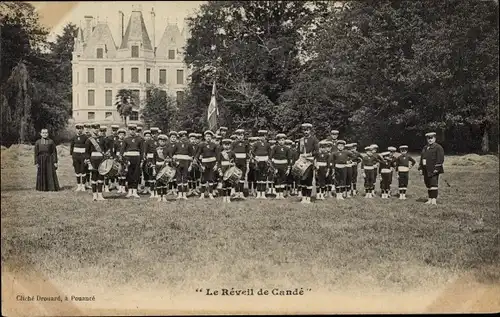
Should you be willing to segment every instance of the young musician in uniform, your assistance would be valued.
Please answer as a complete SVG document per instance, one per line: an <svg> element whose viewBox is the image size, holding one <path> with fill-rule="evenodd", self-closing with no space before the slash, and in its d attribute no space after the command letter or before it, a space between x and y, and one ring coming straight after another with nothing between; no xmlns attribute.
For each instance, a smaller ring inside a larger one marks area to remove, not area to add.
<svg viewBox="0 0 500 317"><path fill-rule="evenodd" d="M373 154L373 150L371 146L367 146L363 149L365 149L365 154L362 158L361 162L362 176L364 178L365 198L374 198L373 191L375 187L375 182L377 170L378 158Z"/></svg>
<svg viewBox="0 0 500 317"><path fill-rule="evenodd" d="M73 164L74 169L77 182L77 187L75 191L85 191L85 184L86 180L85 176L86 166L85 162L86 154L86 144L87 136L85 135L83 130L84 126L81 124L76 124L75 126L77 133L72 139L70 145L70 155L72 156Z"/></svg>
<svg viewBox="0 0 500 317"><path fill-rule="evenodd" d="M242 177L236 185L235 192L235 198L245 199L243 191L244 189L244 184L248 169L248 158L250 149L248 143L244 139L245 129L237 129L235 132L235 139L232 144L232 149L235 155L235 163L236 167L242 171Z"/></svg>
<svg viewBox="0 0 500 317"><path fill-rule="evenodd" d="M339 134L339 130L331 130L330 134L327 139L328 141L332 142L331 151L329 152L333 153L338 152L337 143ZM327 189L328 195L335 196L334 194L336 193L334 176L336 175L333 172L333 168L332 166L332 171L327 178Z"/></svg>
<svg viewBox="0 0 500 317"><path fill-rule="evenodd" d="M387 150L388 152L389 150L389 158L391 161L391 169L389 186L393 185L392 184L393 176L393 169L395 166L396 153L397 149L395 147L391 146L389 146ZM391 196L391 190L389 190L387 194L389 199Z"/></svg>
<svg viewBox="0 0 500 317"><path fill-rule="evenodd" d="M319 152L317 156L315 167L317 171L317 180L316 184L317 188L317 200L324 200L327 189L326 184L326 180L330 172L331 166L332 154L329 150L329 146L331 146L332 142L327 140L323 140L319 142Z"/></svg>
<svg viewBox="0 0 500 317"><path fill-rule="evenodd" d="M143 136L144 140L143 143L144 163L142 168L142 172L144 176L145 188L144 193L150 193L150 198L155 198L155 177L157 172L155 167L154 160L155 155L157 146L157 140L153 140L150 129L143 132Z"/></svg>
<svg viewBox="0 0 500 317"><path fill-rule="evenodd" d="M426 203L436 205L437 203L439 174L444 173L443 167L444 159L444 150L440 144L436 143L436 132L430 132L425 134L427 141L427 145L423 148L420 159L419 168L423 174L425 184L428 190L428 199Z"/></svg>
<svg viewBox="0 0 500 317"><path fill-rule="evenodd" d="M156 148L155 159L155 165L158 172L168 163L166 162L167 154L168 149L166 144L169 136L162 134L158 134L158 147ZM156 183L157 198L159 202L166 202L167 188L168 184L159 179Z"/></svg>
<svg viewBox="0 0 500 317"><path fill-rule="evenodd" d="M359 163L361 163L362 158L361 154L357 151L357 143L351 143L351 148L350 150L352 155L351 156L351 170L352 168L351 177L351 188L352 194L353 196L357 195L357 187L358 171Z"/></svg>
<svg viewBox="0 0 500 317"><path fill-rule="evenodd" d="M124 145L120 151L120 155L125 158L128 162L128 169L127 178L128 188L128 192L126 197L130 197L139 198L138 192L137 192L139 184L141 171L141 165L143 162L143 143L142 138L137 134L137 126L134 124L129 124L129 136L125 138Z"/></svg>
<svg viewBox="0 0 500 317"><path fill-rule="evenodd" d="M125 142L126 130L122 128L119 128L117 132L118 138L114 143L113 152L115 160L117 160L123 163L124 168L126 168L128 163L124 159L121 155L120 153L121 149L125 146ZM126 193L126 176L125 169L121 174L117 176L118 180L118 189L117 193Z"/></svg>
<svg viewBox="0 0 500 317"><path fill-rule="evenodd" d="M291 169L290 161L291 157L289 149L285 144L286 134L280 133L276 135L277 140L277 144L271 148L271 152L270 156L274 167L274 179L273 183L275 184L276 192L276 199L285 199L284 194L287 175L290 173Z"/></svg>
<svg viewBox="0 0 500 317"><path fill-rule="evenodd" d="M353 165L352 158L352 143L347 143L345 146L345 150L350 153L349 159L346 164L345 170L346 174L345 197L348 198L346 197L351 197L352 189L352 169Z"/></svg>
<svg viewBox="0 0 500 317"><path fill-rule="evenodd" d="M222 179L221 177L218 173L214 173L213 177L214 177L212 188L213 191L213 195L216 196L218 195L218 189L222 189ZM222 141L223 137L221 134L217 134L215 136L214 142L217 146L217 150L220 152L222 149ZM222 130L225 136L227 129L226 127L221 127L222 129L223 130L219 129L219 133L221 132Z"/></svg>
<svg viewBox="0 0 500 317"><path fill-rule="evenodd" d="M270 153L270 146L266 139L267 134L267 130L259 130L258 133L259 136L257 141L256 141L251 149L252 156L254 159L256 164L257 184L257 199L266 199L266 186L268 170L268 164Z"/></svg>
<svg viewBox="0 0 500 317"><path fill-rule="evenodd" d="M249 196L251 196L255 197L257 194L257 178L256 163L252 153L251 150L259 138L257 137L252 136L248 138L249 143L249 147L248 170L247 178L249 191Z"/></svg>
<svg viewBox="0 0 500 317"><path fill-rule="evenodd" d="M151 137L155 142L155 146L158 146L159 144L158 140L159 136L159 128L157 127L151 127L150 129L151 133Z"/></svg>
<svg viewBox="0 0 500 317"><path fill-rule="evenodd" d="M294 174L294 179L296 186L297 192L297 196L298 198L302 198L302 188L301 179L299 176L295 176ZM299 149L300 139L296 139L298 140L295 140L295 151L296 153L294 159L294 164L299 159L300 155ZM293 169L293 164L292 167Z"/></svg>
<svg viewBox="0 0 500 317"><path fill-rule="evenodd" d="M115 155L115 148L114 146L116 142L117 139L118 141L118 134L119 126L117 125L111 125L111 135L108 136L108 138L107 142L111 151L111 156L114 157ZM105 178L105 193L107 188L110 190L117 188L118 188L117 179L116 177L111 177L109 178Z"/></svg>
<svg viewBox="0 0 500 317"><path fill-rule="evenodd" d="M228 129L227 127L223 126L221 126L218 131L217 136L217 141L221 147L222 150L222 139L225 139L227 135Z"/></svg>
<svg viewBox="0 0 500 317"><path fill-rule="evenodd" d="M178 195L177 199L182 199L186 200L188 191L188 178L189 172L192 168L193 157L195 153L194 154L193 148L187 137L187 131L179 131L180 140L175 144L173 152L173 157L177 171L177 181Z"/></svg>
<svg viewBox="0 0 500 317"><path fill-rule="evenodd" d="M371 144L370 146L372 149L372 155L374 155L378 160L376 167L377 171L380 169L379 168L380 161L382 161L382 158L378 152L379 148L380 147L376 144ZM375 186L378 176L378 172L376 174L375 182ZM372 193L375 194L375 187Z"/></svg>
<svg viewBox="0 0 500 317"><path fill-rule="evenodd" d="M189 133L188 138L189 136L189 145L191 148L191 153L193 153L193 159L190 170L188 174L188 191L187 196L194 194L196 187L196 175L198 167L198 163L194 158L194 153L195 155L197 149L196 138L196 133Z"/></svg>
<svg viewBox="0 0 500 317"><path fill-rule="evenodd" d="M390 198L388 192L390 191L390 187L392 178L392 173L393 161L390 155L389 151L379 154L383 158L382 159L379 164L379 172L381 176L380 186L381 190L381 197L385 199L386 199Z"/></svg>
<svg viewBox="0 0 500 317"><path fill-rule="evenodd" d="M332 166L335 172L335 180L336 198L339 200L343 200L347 195L347 164L351 158L351 153L345 149L346 142L343 140L338 140L337 145L338 151L333 153L332 154Z"/></svg>
<svg viewBox="0 0 500 317"><path fill-rule="evenodd" d="M216 143L212 140L213 132L209 130L204 131L205 141L199 143L197 151L195 156L198 160L201 156L202 168L202 172L203 174L202 179L200 199L204 199L205 195L205 190L207 191L210 199L214 199L213 195L213 191L214 175L217 168L217 157L219 152L219 148Z"/></svg>
<svg viewBox="0 0 500 317"><path fill-rule="evenodd" d="M100 125L98 124L92 124L93 131L93 135L87 139L86 144L87 164L91 163L90 164L89 168L91 171L91 182L93 197L93 201L100 200L105 200L102 194L104 181L104 176L99 174L99 165L103 162L105 153L108 149L106 148L107 144L104 136L99 135Z"/></svg>
<svg viewBox="0 0 500 317"><path fill-rule="evenodd" d="M408 154L408 145L402 145L399 147L400 155L395 159L395 163L398 173L398 179L399 199L406 200L406 193L409 181L409 171L416 163L414 159Z"/></svg>
<svg viewBox="0 0 500 317"><path fill-rule="evenodd" d="M170 164L169 165L177 170L174 162L173 157L175 149L175 146L178 140L177 141L178 133L175 131L170 131L169 134L169 140L167 143L167 164ZM173 178L168 185L168 190L167 194L171 194L175 196L177 195L177 175Z"/></svg>
<svg viewBox="0 0 500 317"><path fill-rule="evenodd" d="M274 195L276 194L275 183L275 176L270 173L268 173L268 176L266 184L267 184L267 194L270 195ZM276 145L276 140L274 139L269 139L268 142L272 151L273 149Z"/></svg>
<svg viewBox="0 0 500 317"><path fill-rule="evenodd" d="M294 164L297 158L298 153L293 141L289 139L285 139L285 146L287 146L289 152L290 166L290 172L287 174L286 179L285 190L286 196L294 195L298 194L296 192L295 179L292 173L291 172L291 168Z"/></svg>
<svg viewBox="0 0 500 317"><path fill-rule="evenodd" d="M86 165L85 172L85 182L84 182L86 190L87 189L91 189L91 182L90 180L91 176L91 172L89 168L88 164L84 164ZM87 137L88 138L92 136L92 125L88 123L84 124L84 132Z"/></svg>
<svg viewBox="0 0 500 317"><path fill-rule="evenodd" d="M43 129L40 131L41 139L36 141L34 149L34 163L37 169L36 186L36 191L59 191L60 188L56 171L58 167L58 158L56 145L52 139L48 138L49 134L48 129Z"/></svg>
<svg viewBox="0 0 500 317"><path fill-rule="evenodd" d="M112 139L107 136L107 127L105 126L100 126L99 131L99 138L103 140L104 144L104 148L107 150L103 153L104 155L103 161L104 160L111 157L111 151L113 148L113 143ZM103 190L103 192L109 192L109 179L106 177L104 177Z"/></svg>
<svg viewBox="0 0 500 317"><path fill-rule="evenodd" d="M319 151L318 139L312 135L312 124L308 123L302 123L302 130L305 136L300 139L299 148L299 153L300 157L303 157L310 161L313 165ZM302 203L311 203L312 185L314 174L314 167L305 172L308 174L304 177L303 176L301 181L302 187Z"/></svg>
<svg viewBox="0 0 500 317"><path fill-rule="evenodd" d="M235 165L234 162L236 158L235 154L231 149L232 139L222 139L222 150L218 154L218 161L217 165L219 168L218 170L219 174L223 176L226 171L231 167ZM230 203L230 199L231 195L230 194L232 186L229 181L222 181L223 183L221 191L223 198L223 203Z"/></svg>

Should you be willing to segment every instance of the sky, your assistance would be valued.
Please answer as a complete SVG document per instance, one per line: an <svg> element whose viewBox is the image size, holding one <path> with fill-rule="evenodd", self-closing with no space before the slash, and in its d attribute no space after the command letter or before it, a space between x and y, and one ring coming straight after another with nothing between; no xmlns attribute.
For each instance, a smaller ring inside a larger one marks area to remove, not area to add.
<svg viewBox="0 0 500 317"><path fill-rule="evenodd" d="M153 7L156 15L155 22L156 32L155 41L157 46L159 42L167 23L177 23L182 31L184 18L195 13L198 8L205 1L166 1L126 2L113 1L99 2L88 2L32 2L40 15L40 22L50 29L49 40L51 41L55 40L56 36L61 33L65 25L70 22L83 27L85 22L84 16L90 15L101 21L107 21L116 43L119 38L119 13L120 9L125 15L124 24L125 29L132 9L141 9L151 40L152 24L150 12Z"/></svg>

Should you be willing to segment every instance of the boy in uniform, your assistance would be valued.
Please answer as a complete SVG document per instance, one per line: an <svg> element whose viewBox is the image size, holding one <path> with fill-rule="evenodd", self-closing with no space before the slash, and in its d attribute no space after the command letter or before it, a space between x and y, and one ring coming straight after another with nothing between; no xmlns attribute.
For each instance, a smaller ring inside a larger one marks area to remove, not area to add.
<svg viewBox="0 0 500 317"><path fill-rule="evenodd" d="M115 159L124 163L124 167L127 167L128 164L120 154L121 148L125 146L124 142L126 134L126 130L122 128L121 128L117 130L118 139L114 141L113 148L113 156ZM119 174L118 177L118 189L117 193L126 193L126 176L125 169L120 176Z"/></svg>
<svg viewBox="0 0 500 317"><path fill-rule="evenodd" d="M379 161L377 157L373 153L373 149L370 145L365 147L366 154L362 158L361 163L362 175L364 179L365 194L365 198L374 198L373 192L375 187L375 183L377 170L377 165Z"/></svg>
<svg viewBox="0 0 500 317"><path fill-rule="evenodd" d="M346 194L347 190L347 169L346 164L350 161L351 157L351 153L344 148L346 143L344 140L338 140L337 145L338 151L332 154L332 166L335 172L335 180L336 198L339 200L343 200Z"/></svg>
<svg viewBox="0 0 500 317"><path fill-rule="evenodd" d="M270 145L266 140L267 130L258 130L259 139L255 143L251 149L253 158L254 158L256 163L257 181L257 199L266 199L266 186L268 170L268 164L270 153Z"/></svg>
<svg viewBox="0 0 500 317"><path fill-rule="evenodd" d="M88 137L85 135L83 130L84 126L81 124L76 124L75 127L77 131L77 135L72 138L70 146L70 155L72 156L73 164L74 169L77 182L77 187L75 191L86 191L85 187L86 179L85 175L86 171L86 166L85 162L86 156L86 141Z"/></svg>
<svg viewBox="0 0 500 317"><path fill-rule="evenodd" d="M86 190L87 189L91 189L91 171L89 168L88 164L84 164L86 165L85 172L85 182L84 182ZM93 137L92 130L92 125L88 123L87 123L85 124L84 125L84 134L85 134L87 138L90 138L92 135Z"/></svg>
<svg viewBox="0 0 500 317"><path fill-rule="evenodd" d="M87 160L91 174L91 182L93 197L94 201L100 200L105 200L102 194L103 189L104 177L98 171L99 166L104 159L104 156L107 150L106 145L105 139L103 136L99 136L100 124L92 124L93 131L93 135L86 140L86 148Z"/></svg>
<svg viewBox="0 0 500 317"><path fill-rule="evenodd" d="M168 153L167 144L168 136L164 134L158 134L158 147L156 148L156 152L154 157L156 169L159 172L168 162L166 161ZM157 198L158 202L167 202L166 194L167 196L167 188L168 184L159 179L156 183Z"/></svg>
<svg viewBox="0 0 500 317"><path fill-rule="evenodd" d="M244 140L244 133L245 133L244 129L237 129L235 132L235 139L232 144L232 149L235 155L235 163L237 168L243 172L242 177L239 182L235 187L235 192L236 194L235 198L245 199L243 191L244 189L245 178L247 174L248 166L249 143Z"/></svg>
<svg viewBox="0 0 500 317"><path fill-rule="evenodd" d="M249 190L249 196L256 196L257 194L257 178L256 163L252 153L251 154L251 150L259 138L252 136L248 139L249 141L249 155L248 164L247 179Z"/></svg>
<svg viewBox="0 0 500 317"><path fill-rule="evenodd" d="M155 166L154 159L156 151L157 145L157 141L152 138L151 130L145 130L143 133L144 138L143 145L143 152L145 157L142 172L144 176L145 188L144 193L150 193L150 198L155 198L155 178L157 170L155 170Z"/></svg>
<svg viewBox="0 0 500 317"><path fill-rule="evenodd" d="M379 165L379 171L381 175L380 187L381 189L381 198L386 199L390 198L388 193L390 192L390 188L392 177L392 173L393 161L392 159L389 151L379 154L382 158Z"/></svg>
<svg viewBox="0 0 500 317"><path fill-rule="evenodd" d="M300 157L304 157L314 165L315 160L319 151L318 139L311 132L312 128L312 124L308 123L304 123L301 125L304 136L300 139L299 146L299 153ZM314 176L314 169L312 168L306 171L307 175L303 176L301 180L302 190L302 198L301 203L311 203L312 188L312 184Z"/></svg>
<svg viewBox="0 0 500 317"><path fill-rule="evenodd" d="M276 194L275 185L274 187L275 184L274 179L275 181L275 176L270 173L268 173L267 182L266 180L267 188L267 194L270 195L274 195ZM270 146L271 152L273 149L276 145L276 140L272 139L271 138L268 142Z"/></svg>
<svg viewBox="0 0 500 317"><path fill-rule="evenodd" d="M274 176L274 182L276 190L276 199L285 199L284 195L286 180L287 175L290 173L291 166L290 165L290 157L291 159L289 148L285 145L285 141L286 135L282 133L276 135L278 145L277 143L274 147L272 147L270 155L275 172L273 176Z"/></svg>
<svg viewBox="0 0 500 317"><path fill-rule="evenodd" d="M192 168L192 164L193 158L194 153L193 148L187 137L187 131L179 131L180 140L175 144L173 151L173 157L177 171L177 184L178 194L177 199L182 199L187 200L188 184L188 175Z"/></svg>
<svg viewBox="0 0 500 317"><path fill-rule="evenodd" d="M408 185L409 179L409 171L416 163L414 159L408 154L408 145L402 145L399 147L400 155L396 158L395 163L396 167L398 171L398 179L399 199L406 200L406 193Z"/></svg>
<svg viewBox="0 0 500 317"><path fill-rule="evenodd" d="M224 139L221 141L222 145L222 150L218 154L217 164L218 168L219 175L221 175L222 184L221 193L224 203L230 203L230 200L232 184L228 181L223 181L223 176L226 171L231 167L235 165L234 161L236 158L235 154L231 149L231 145L233 141L230 139Z"/></svg>
<svg viewBox="0 0 500 317"><path fill-rule="evenodd" d="M319 142L319 153L317 157L315 167L317 171L317 200L324 200L327 189L326 184L326 180L328 176L331 167L331 163L332 155L329 151L329 146L333 143L327 140L323 140Z"/></svg>
<svg viewBox="0 0 500 317"><path fill-rule="evenodd" d="M286 180L286 186L285 193L286 191L286 196L295 195L297 194L295 179L292 173L291 174L291 169L298 157L298 153L293 141L289 139L287 139L286 141L285 139L285 144L288 148L289 152L290 166L290 170L287 175Z"/></svg>
<svg viewBox="0 0 500 317"><path fill-rule="evenodd" d="M166 145L167 149L167 156L166 163L170 165L171 167L176 168L175 163L173 159L174 152L177 141L178 133L175 131L170 131L169 134L169 140ZM171 194L175 196L177 195L176 190L177 192L177 185L176 178L177 180L177 175L173 178L168 185L168 191L166 195Z"/></svg>
<svg viewBox="0 0 500 317"><path fill-rule="evenodd" d="M129 136L125 138L123 147L120 152L120 156L124 158L128 163L127 179L128 187L128 192L126 198L130 197L139 198L138 191L137 193L140 180L141 172L141 165L143 162L143 143L142 138L137 134L137 125L133 124L129 124Z"/></svg>
<svg viewBox="0 0 500 317"><path fill-rule="evenodd" d="M352 196L358 195L357 194L357 187L358 171L359 163L361 162L362 158L361 154L357 151L357 143L351 143L351 150L350 148L351 156L351 170L352 168L351 177L351 186Z"/></svg>
<svg viewBox="0 0 500 317"><path fill-rule="evenodd" d="M199 143L195 156L197 159L201 158L202 166L202 179L200 199L204 199L205 195L205 190L208 191L209 199L214 199L213 193L214 175L217 168L217 159L219 152L219 148L216 143L212 139L213 135L214 135L212 131L208 130L204 132L205 141Z"/></svg>

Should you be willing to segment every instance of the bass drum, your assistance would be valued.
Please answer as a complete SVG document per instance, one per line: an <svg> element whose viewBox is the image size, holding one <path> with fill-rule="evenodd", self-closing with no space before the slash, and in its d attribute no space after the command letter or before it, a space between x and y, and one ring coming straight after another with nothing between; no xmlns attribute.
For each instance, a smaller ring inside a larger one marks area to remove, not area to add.
<svg viewBox="0 0 500 317"><path fill-rule="evenodd" d="M165 165L158 173L156 176L156 180L159 181L163 182L165 184L169 183L175 177L176 173L176 169L168 165Z"/></svg>
<svg viewBox="0 0 500 317"><path fill-rule="evenodd" d="M121 163L113 159L106 159L99 165L98 170L99 174L109 178L113 178L118 176L122 174L124 167Z"/></svg>
<svg viewBox="0 0 500 317"><path fill-rule="evenodd" d="M228 182L233 185L237 184L242 177L243 175L243 171L235 166L233 166L226 171L223 176L223 180Z"/></svg>
<svg viewBox="0 0 500 317"><path fill-rule="evenodd" d="M313 166L311 162L305 158L304 157L300 157L295 163L293 166L291 171L294 176L298 178L303 179L307 178L308 173L307 173L312 167Z"/></svg>

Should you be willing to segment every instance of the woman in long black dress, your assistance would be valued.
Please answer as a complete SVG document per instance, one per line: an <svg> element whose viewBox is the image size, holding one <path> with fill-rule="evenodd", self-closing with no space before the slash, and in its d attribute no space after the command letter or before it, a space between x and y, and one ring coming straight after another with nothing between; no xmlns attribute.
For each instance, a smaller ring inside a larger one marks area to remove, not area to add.
<svg viewBox="0 0 500 317"><path fill-rule="evenodd" d="M36 141L34 151L34 162L37 167L37 172L36 191L58 191L60 189L56 172L58 164L57 151L55 143L50 139L48 137L48 129L42 129L40 133L42 138Z"/></svg>

